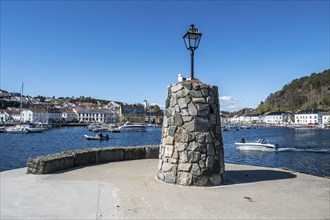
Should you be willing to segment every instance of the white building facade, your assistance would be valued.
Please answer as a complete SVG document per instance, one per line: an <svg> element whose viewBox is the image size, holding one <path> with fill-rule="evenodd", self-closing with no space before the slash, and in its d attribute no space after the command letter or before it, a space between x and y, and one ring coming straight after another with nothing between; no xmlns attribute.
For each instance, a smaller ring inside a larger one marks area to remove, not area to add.
<svg viewBox="0 0 330 220"><path fill-rule="evenodd" d="M330 113L326 113L322 115L322 123L323 125L327 125L330 126Z"/></svg>
<svg viewBox="0 0 330 220"><path fill-rule="evenodd" d="M14 120L8 112L4 110L0 111L0 123L6 123L10 121L11 120L13 121Z"/></svg>
<svg viewBox="0 0 330 220"><path fill-rule="evenodd" d="M78 115L78 118L79 122L91 122L108 123L112 123L113 121L113 115L110 110L102 109L81 109L77 111Z"/></svg>
<svg viewBox="0 0 330 220"><path fill-rule="evenodd" d="M53 123L57 123L61 122L62 118L62 112L58 109L51 109L49 110L48 111L48 122Z"/></svg>
<svg viewBox="0 0 330 220"><path fill-rule="evenodd" d="M43 108L32 108L30 109L23 109L21 113L21 122L41 123L57 123L61 122L62 116L62 114L60 110L56 109L47 110Z"/></svg>
<svg viewBox="0 0 330 220"><path fill-rule="evenodd" d="M291 117L292 119L292 114L288 112L273 112L266 115L265 116L265 123L270 124L288 124L292 122Z"/></svg>
<svg viewBox="0 0 330 220"><path fill-rule="evenodd" d="M312 124L321 124L322 122L322 118L323 112L318 110L306 110L295 114L294 116L295 120L295 124L305 125Z"/></svg>
<svg viewBox="0 0 330 220"><path fill-rule="evenodd" d="M71 110L63 110L62 113L62 121L67 122L72 122L78 120L78 115L74 112Z"/></svg>
<svg viewBox="0 0 330 220"><path fill-rule="evenodd" d="M23 109L21 113L21 116L22 122L29 122L33 123L40 122L47 122L47 111L45 109L37 108L34 108L30 109Z"/></svg>

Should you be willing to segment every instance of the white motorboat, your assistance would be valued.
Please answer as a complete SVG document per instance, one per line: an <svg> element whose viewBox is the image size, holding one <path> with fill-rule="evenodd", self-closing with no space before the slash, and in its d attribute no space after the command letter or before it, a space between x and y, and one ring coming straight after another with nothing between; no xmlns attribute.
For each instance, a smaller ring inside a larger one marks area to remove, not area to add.
<svg viewBox="0 0 330 220"><path fill-rule="evenodd" d="M5 129L7 133L20 134L24 134L29 133L29 132L26 127L16 126L13 126L9 127Z"/></svg>
<svg viewBox="0 0 330 220"><path fill-rule="evenodd" d="M88 128L88 130L92 131L92 130L97 128L104 127L104 124L102 123L92 123L94 124L90 124L87 128Z"/></svg>
<svg viewBox="0 0 330 220"><path fill-rule="evenodd" d="M242 138L241 141L234 143L236 144L238 149L247 150L277 150L278 148L278 144L266 143L265 139L262 138L255 142L245 142L244 138L243 140Z"/></svg>
<svg viewBox="0 0 330 220"><path fill-rule="evenodd" d="M91 130L94 132L105 132L109 131L108 127L98 127Z"/></svg>
<svg viewBox="0 0 330 220"><path fill-rule="evenodd" d="M126 122L125 124L117 128L112 130L112 132L145 132L146 130L146 126L143 124L133 124L129 122Z"/></svg>
<svg viewBox="0 0 330 220"><path fill-rule="evenodd" d="M0 129L0 134L2 132L6 132L6 127L5 126L1 126Z"/></svg>
<svg viewBox="0 0 330 220"><path fill-rule="evenodd" d="M25 126L28 131L28 132L33 133L38 133L43 132L48 130L48 128L44 127L39 127L31 125L27 125Z"/></svg>
<svg viewBox="0 0 330 220"><path fill-rule="evenodd" d="M106 134L107 135L102 135L98 134L94 136L84 135L84 137L88 140L109 140L109 136Z"/></svg>

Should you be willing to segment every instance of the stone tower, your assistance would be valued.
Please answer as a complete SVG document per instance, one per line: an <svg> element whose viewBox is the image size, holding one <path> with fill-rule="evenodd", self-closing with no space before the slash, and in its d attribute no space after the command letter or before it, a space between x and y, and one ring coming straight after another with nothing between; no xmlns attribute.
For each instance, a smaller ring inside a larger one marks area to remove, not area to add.
<svg viewBox="0 0 330 220"><path fill-rule="evenodd" d="M205 84L198 80L186 80L170 86L169 85L162 130L162 142L159 153L159 162L157 176L159 180L169 183L190 186L188 185L203 186L213 186L220 185L224 180L224 155L221 130L218 90L217 86L210 86Z"/></svg>

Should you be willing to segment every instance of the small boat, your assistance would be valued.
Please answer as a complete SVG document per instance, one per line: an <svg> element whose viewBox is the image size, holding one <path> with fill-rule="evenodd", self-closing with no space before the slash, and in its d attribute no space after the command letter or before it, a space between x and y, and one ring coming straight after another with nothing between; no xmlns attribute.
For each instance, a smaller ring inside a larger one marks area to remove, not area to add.
<svg viewBox="0 0 330 220"><path fill-rule="evenodd" d="M1 126L0 129L0 133L5 132L6 132L6 127L5 126Z"/></svg>
<svg viewBox="0 0 330 220"><path fill-rule="evenodd" d="M14 126L6 128L6 132L8 133L19 134L24 134L29 133L29 132L26 127Z"/></svg>
<svg viewBox="0 0 330 220"><path fill-rule="evenodd" d="M51 129L53 126L51 124L45 123L38 123L33 125L35 126L33 127L40 128L44 128L46 130Z"/></svg>
<svg viewBox="0 0 330 220"><path fill-rule="evenodd" d="M89 131L90 130L91 131L96 128L104 127L104 124L102 123L95 123L91 124L87 127Z"/></svg>
<svg viewBox="0 0 330 220"><path fill-rule="evenodd" d="M99 134L98 134L94 136L84 135L84 137L88 140L109 140L109 136L107 134L105 135L100 136Z"/></svg>
<svg viewBox="0 0 330 220"><path fill-rule="evenodd" d="M126 122L125 124L115 129L112 129L112 132L145 132L146 130L146 125L142 124L131 124L130 122Z"/></svg>
<svg viewBox="0 0 330 220"><path fill-rule="evenodd" d="M235 143L236 144L238 149L251 150L277 150L278 148L278 144L266 143L265 139L262 138L255 142L244 142L246 141L242 138L240 141Z"/></svg>
<svg viewBox="0 0 330 220"><path fill-rule="evenodd" d="M119 133L122 131L118 128L112 128L108 130L111 132L114 133Z"/></svg>
<svg viewBox="0 0 330 220"><path fill-rule="evenodd" d="M110 130L106 127L97 127L91 130L94 132L105 132Z"/></svg>
<svg viewBox="0 0 330 220"><path fill-rule="evenodd" d="M29 133L38 133L43 132L48 130L48 128L44 127L39 127L35 125L27 125L25 126Z"/></svg>

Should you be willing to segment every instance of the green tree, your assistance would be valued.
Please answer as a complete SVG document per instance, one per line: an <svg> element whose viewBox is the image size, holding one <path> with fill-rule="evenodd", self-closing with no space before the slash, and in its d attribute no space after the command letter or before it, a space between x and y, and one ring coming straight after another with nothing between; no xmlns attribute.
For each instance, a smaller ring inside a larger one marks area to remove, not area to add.
<svg viewBox="0 0 330 220"><path fill-rule="evenodd" d="M41 102L45 102L45 99L47 99L43 96L38 95L38 96L34 98L40 99L38 100Z"/></svg>
<svg viewBox="0 0 330 220"><path fill-rule="evenodd" d="M158 105L154 105L152 109L154 113L159 113L160 111L160 107Z"/></svg>

